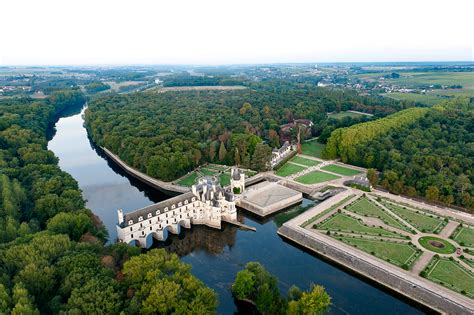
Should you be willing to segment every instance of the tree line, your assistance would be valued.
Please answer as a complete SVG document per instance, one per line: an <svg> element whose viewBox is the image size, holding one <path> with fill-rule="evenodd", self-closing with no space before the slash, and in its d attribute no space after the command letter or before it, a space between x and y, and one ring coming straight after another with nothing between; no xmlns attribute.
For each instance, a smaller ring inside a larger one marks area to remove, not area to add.
<svg viewBox="0 0 474 315"><path fill-rule="evenodd" d="M328 157L340 156L345 162L369 168L369 178L373 184L379 184L393 193L424 197L431 201L462 206L468 209L474 209L474 172L474 108L472 99L466 98L460 98L453 100L447 101L430 109L411 109L370 123L353 126L347 129L339 129L334 132L328 142L325 153ZM411 115L402 121L399 115ZM369 128L374 128L364 136L363 132Z"/></svg>

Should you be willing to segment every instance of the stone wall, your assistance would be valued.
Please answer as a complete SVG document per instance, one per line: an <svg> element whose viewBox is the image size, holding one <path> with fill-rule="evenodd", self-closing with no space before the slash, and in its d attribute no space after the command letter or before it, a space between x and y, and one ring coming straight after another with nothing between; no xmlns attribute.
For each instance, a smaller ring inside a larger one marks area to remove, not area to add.
<svg viewBox="0 0 474 315"><path fill-rule="evenodd" d="M305 247L325 256L341 265L351 269L360 274L394 290L405 296L439 312L454 314L473 314L474 300L470 304L470 299L464 296L460 296L456 293L448 294L440 290L436 290L435 284L426 283L428 280L408 276L404 278L401 273L395 272L381 264L374 263L346 250L342 247L337 246L330 241L307 234L308 232L298 226L291 226L286 223L278 229L278 234L291 240Z"/></svg>

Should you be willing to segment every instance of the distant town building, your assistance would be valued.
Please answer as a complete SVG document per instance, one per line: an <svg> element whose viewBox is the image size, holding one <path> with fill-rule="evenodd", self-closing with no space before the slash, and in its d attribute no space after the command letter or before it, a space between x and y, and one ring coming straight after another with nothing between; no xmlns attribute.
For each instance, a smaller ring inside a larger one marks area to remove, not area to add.
<svg viewBox="0 0 474 315"><path fill-rule="evenodd" d="M192 191L132 212L124 214L122 210L118 210L118 216L117 233L119 242L132 243L137 243L143 248L149 248L152 244L154 239L162 241L166 240L169 232L176 234L180 233L181 227L190 228L192 224L201 224L220 229L222 221L237 221L237 213L233 194L224 190L220 185L216 185L212 179L207 177L199 180L197 184L192 186Z"/></svg>

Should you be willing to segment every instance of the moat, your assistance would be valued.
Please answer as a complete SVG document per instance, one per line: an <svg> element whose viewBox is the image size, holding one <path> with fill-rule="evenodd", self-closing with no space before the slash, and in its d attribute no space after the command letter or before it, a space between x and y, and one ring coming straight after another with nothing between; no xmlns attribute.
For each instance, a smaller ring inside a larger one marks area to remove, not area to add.
<svg viewBox="0 0 474 315"><path fill-rule="evenodd" d="M414 314L423 312L413 306L368 283L285 241L276 234L277 226L272 217L263 222L239 209L239 219L248 225L257 228L256 232L241 230L234 226L224 224L222 231L195 225L189 230L183 230L180 235L173 235L164 243L157 242L154 246L164 247L182 257L182 261L192 265L192 273L219 293L219 303L218 313L223 314L231 314L238 311L230 292L230 286L236 274L248 261L259 261L272 273L278 277L281 290L285 293L293 283L306 291L312 282L323 285L331 296L333 304L330 313L335 314ZM87 202L87 207L100 217L109 231L109 240L113 242L116 236L117 208L128 212L166 199L170 197L147 187L135 180L128 177L91 143L84 128L81 113L77 112L66 114L56 124L56 132L48 146L58 157L60 167L71 175L77 180ZM311 202L305 198L303 205Z"/></svg>

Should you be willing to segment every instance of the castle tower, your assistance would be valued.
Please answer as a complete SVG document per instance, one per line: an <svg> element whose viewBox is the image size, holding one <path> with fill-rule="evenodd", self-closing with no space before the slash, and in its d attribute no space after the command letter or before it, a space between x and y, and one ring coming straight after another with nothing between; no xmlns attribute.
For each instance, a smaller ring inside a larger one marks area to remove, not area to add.
<svg viewBox="0 0 474 315"><path fill-rule="evenodd" d="M234 167L232 168L231 169L231 180L230 178L231 190L232 192L238 194L243 193L245 189L245 175L241 169Z"/></svg>

